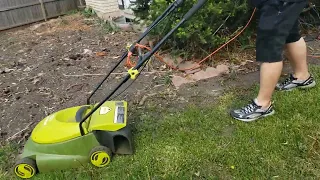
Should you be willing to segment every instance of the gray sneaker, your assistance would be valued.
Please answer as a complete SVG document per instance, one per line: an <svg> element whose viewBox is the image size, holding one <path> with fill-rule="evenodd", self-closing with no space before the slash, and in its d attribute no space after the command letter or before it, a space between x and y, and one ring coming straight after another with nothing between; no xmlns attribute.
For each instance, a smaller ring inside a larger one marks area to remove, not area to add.
<svg viewBox="0 0 320 180"><path fill-rule="evenodd" d="M282 82L277 84L276 86L276 90L283 91L290 91L299 88L303 89L315 87L316 83L313 76L311 74L310 76L307 80L303 81L301 80L297 80L291 73L290 76Z"/></svg>
<svg viewBox="0 0 320 180"><path fill-rule="evenodd" d="M241 121L248 122L254 121L260 118L262 118L268 116L273 115L275 112L273 108L273 104L271 104L269 108L265 110L260 106L253 100L252 102L245 106L239 109L234 110L230 112L231 116L236 119Z"/></svg>

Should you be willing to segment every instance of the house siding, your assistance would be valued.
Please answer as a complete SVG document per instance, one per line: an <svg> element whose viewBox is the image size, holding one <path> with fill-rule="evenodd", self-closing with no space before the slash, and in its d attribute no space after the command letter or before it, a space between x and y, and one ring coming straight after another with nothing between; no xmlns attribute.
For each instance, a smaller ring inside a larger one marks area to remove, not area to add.
<svg viewBox="0 0 320 180"><path fill-rule="evenodd" d="M100 12L101 13L109 13L118 12L119 10L118 1L116 0L86 0L86 2L87 6L91 7L96 11Z"/></svg>

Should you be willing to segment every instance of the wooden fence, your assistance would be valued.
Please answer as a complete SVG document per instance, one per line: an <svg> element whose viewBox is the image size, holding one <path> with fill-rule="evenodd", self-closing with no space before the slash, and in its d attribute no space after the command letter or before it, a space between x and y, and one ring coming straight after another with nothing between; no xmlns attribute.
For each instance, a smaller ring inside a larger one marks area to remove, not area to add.
<svg viewBox="0 0 320 180"><path fill-rule="evenodd" d="M59 16L64 14L69 11L78 9L78 6L81 6L83 1L75 0L0 0L0 30L3 30L19 26L24 25Z"/></svg>

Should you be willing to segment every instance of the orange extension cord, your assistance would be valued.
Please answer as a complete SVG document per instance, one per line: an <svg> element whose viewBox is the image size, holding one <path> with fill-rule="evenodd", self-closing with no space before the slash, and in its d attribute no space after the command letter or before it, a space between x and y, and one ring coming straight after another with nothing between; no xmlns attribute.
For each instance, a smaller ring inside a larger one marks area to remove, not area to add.
<svg viewBox="0 0 320 180"><path fill-rule="evenodd" d="M187 68L183 69L175 67L172 65L171 65L164 61L164 59L157 53L154 54L160 61L164 63L169 67L175 70L183 71L196 69L200 67L202 63L209 59L209 58L215 54L227 45L234 40L240 35L241 35L244 30L248 27L252 20L256 11L256 8L255 8L248 22L244 28L234 37L228 41L220 47L203 59L198 62L197 62L195 66L191 68ZM130 59L133 53L129 52L127 58L127 60L125 66L129 67L130 68L135 66L136 64L136 62L132 62ZM151 51L151 48L140 44L136 44L135 47L139 47ZM320 58L320 56L310 55L307 57Z"/></svg>

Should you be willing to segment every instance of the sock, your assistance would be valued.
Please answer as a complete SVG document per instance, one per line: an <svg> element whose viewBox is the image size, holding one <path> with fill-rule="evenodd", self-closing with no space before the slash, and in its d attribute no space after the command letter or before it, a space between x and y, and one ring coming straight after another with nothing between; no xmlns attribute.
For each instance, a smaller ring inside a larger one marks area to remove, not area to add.
<svg viewBox="0 0 320 180"><path fill-rule="evenodd" d="M256 97L254 100L254 101L259 107L260 105L263 110L267 110L271 105L271 101L270 104L266 107L262 107L259 103Z"/></svg>

